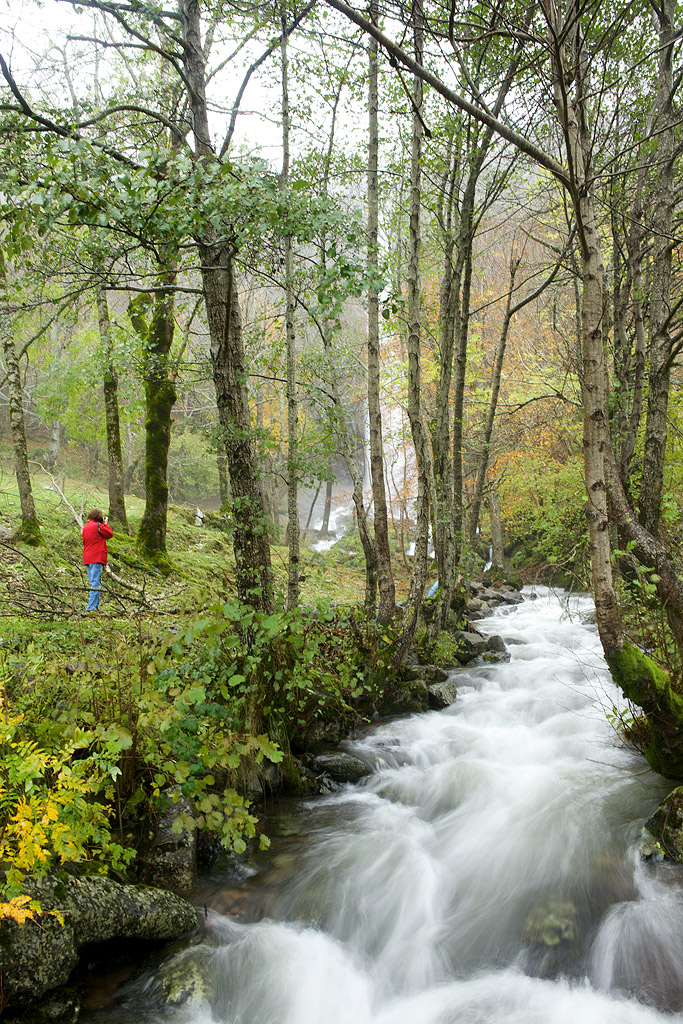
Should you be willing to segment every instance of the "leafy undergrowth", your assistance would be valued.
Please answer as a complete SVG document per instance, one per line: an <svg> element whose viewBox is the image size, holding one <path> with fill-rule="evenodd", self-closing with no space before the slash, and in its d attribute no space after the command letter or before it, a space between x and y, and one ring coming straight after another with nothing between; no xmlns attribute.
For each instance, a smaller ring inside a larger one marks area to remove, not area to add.
<svg viewBox="0 0 683 1024"><path fill-rule="evenodd" d="M18 918L27 911L22 889L24 879L63 868L135 877L136 837L144 824L181 796L189 800L193 814L178 817L177 825L217 832L225 848L239 851L258 831L258 822L245 796L246 782L266 762L277 763L288 756L289 737L333 706L353 717L377 681L374 631L353 608L363 599L363 570L340 549L326 553L302 552L301 609L290 613L279 607L269 616L241 606L234 600L232 548L226 519L215 512L200 529L194 525L194 509L171 507L167 523L171 572L163 576L141 558L133 537L117 532L108 545L114 576L103 577L102 615L86 614L87 584L81 560L80 528L58 494L35 488L44 544L34 549L4 539L0 545L0 855L3 868L0 913ZM77 508L106 507L106 494L66 487L66 498ZM0 498L0 523L11 530L19 521L17 499L5 490ZM286 589L286 548L272 547L276 590ZM128 499L129 521L134 531L143 509L141 500ZM407 589L407 574L402 574L398 595ZM384 629L380 645L389 643Z"/></svg>

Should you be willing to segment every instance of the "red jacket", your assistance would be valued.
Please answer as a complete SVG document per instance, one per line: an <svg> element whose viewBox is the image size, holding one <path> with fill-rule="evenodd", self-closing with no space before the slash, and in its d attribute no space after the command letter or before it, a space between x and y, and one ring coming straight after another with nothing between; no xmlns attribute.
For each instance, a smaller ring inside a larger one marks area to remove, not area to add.
<svg viewBox="0 0 683 1024"><path fill-rule="evenodd" d="M82 535L84 547L83 554L83 563L87 565L91 563L107 563L108 554L106 540L113 536L113 529L107 524L98 522L94 520L88 520L82 530Z"/></svg>

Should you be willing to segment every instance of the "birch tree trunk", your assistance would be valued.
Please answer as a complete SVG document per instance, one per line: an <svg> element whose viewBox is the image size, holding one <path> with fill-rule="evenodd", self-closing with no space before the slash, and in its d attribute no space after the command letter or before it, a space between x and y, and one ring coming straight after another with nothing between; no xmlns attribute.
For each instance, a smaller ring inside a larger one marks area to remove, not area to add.
<svg viewBox="0 0 683 1024"><path fill-rule="evenodd" d="M408 295L408 388L407 409L415 452L418 482L416 505L416 525L415 550L409 595L396 649L397 660L402 659L412 640L423 600L427 569L429 520L429 497L431 468L427 435L423 420L421 398L421 343L422 339L420 263L421 241L421 172L423 125L422 119L423 87L421 78L415 75L413 86L413 112L411 154L411 179L408 257L406 279ZM424 24L421 0L414 0L412 11L415 54L418 63L422 65L424 49Z"/></svg>
<svg viewBox="0 0 683 1024"><path fill-rule="evenodd" d="M503 323L497 348L491 387L491 394L482 439L482 446L470 514L469 531L470 539L475 540L490 453L490 448L502 376L502 370L510 325L514 316L527 305L534 301L554 280L560 268L561 253L556 265L546 279L534 290L513 306L511 305L516 276L522 258L510 257L510 280Z"/></svg>
<svg viewBox="0 0 683 1024"><path fill-rule="evenodd" d="M488 502L491 521L491 559L492 567L504 568L504 546L503 531L501 519L498 494L497 490L492 490L488 497Z"/></svg>
<svg viewBox="0 0 683 1024"><path fill-rule="evenodd" d="M475 539L477 530L490 454L490 448L502 375L502 370L511 318L512 299L516 274L519 266L520 259L512 257L510 261L510 280L506 303L506 308L497 347L491 386L491 392L482 439L482 443L470 512L469 527L469 535L471 542Z"/></svg>
<svg viewBox="0 0 683 1024"><path fill-rule="evenodd" d="M379 276L378 266L379 220L378 175L379 138L378 119L378 43L371 37L368 44L369 58L368 93L369 113L368 169L367 182L368 215L367 232L368 310L368 402L370 462L374 508L374 525L379 595L378 618L380 622L387 622L393 617L395 606L395 586L392 572L384 475L384 460L380 390L379 309L379 299L375 283ZM377 22L377 1L371 0L370 18Z"/></svg>
<svg viewBox="0 0 683 1024"><path fill-rule="evenodd" d="M21 509L21 525L14 534L14 538L33 546L41 545L43 540L33 497L28 458L23 403L23 393L20 366L17 357L13 334L11 306L8 298L7 287L7 275L4 254L0 247L0 335L2 342L7 374L7 382L9 398L9 414L15 469Z"/></svg>
<svg viewBox="0 0 683 1024"><path fill-rule="evenodd" d="M664 462L666 450L672 345L669 322L671 302L671 281L673 242L672 231L675 200L673 169L676 119L674 115L673 50L680 31L674 24L676 9L675 0L663 0L652 6L659 20L658 87L654 125L656 144L655 156L657 175L652 223L652 280L650 304L649 380L642 478L639 500L640 521L652 535L658 535L664 476Z"/></svg>
<svg viewBox="0 0 683 1024"><path fill-rule="evenodd" d="M617 604L612 571L607 496L606 460L610 451L607 357L607 342L604 318L605 277L601 254L593 194L592 141L587 109L589 90L589 56L582 38L578 5L572 8L570 33L554 5L545 0L546 16L552 31L551 46L556 106L566 141L568 161L571 171L570 191L576 216L582 263L582 364L584 473L588 500L587 509L593 588L598 629L606 656L622 650L624 640ZM573 80L575 84L573 97L564 91L564 83ZM566 38L571 46L571 74L564 42Z"/></svg>

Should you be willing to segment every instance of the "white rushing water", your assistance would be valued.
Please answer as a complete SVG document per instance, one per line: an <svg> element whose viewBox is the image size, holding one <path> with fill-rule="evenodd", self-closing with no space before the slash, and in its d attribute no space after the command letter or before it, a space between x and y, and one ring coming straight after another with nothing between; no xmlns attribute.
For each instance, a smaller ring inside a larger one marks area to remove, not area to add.
<svg viewBox="0 0 683 1024"><path fill-rule="evenodd" d="M170 1010L153 1010L154 981L136 982L127 995L128 1018L233 1024L627 1024L679 1019L683 1001L683 910L679 868L639 863L637 849L641 826L668 788L646 769L643 759L620 746L606 716L620 700L605 669L594 628L583 621L592 606L586 598L572 598L567 605L542 588L534 601L501 610L480 624L484 632L501 634L509 645L511 662L458 670L458 701L448 710L388 721L348 747L377 769L364 783L298 806L265 869L249 882L266 916L249 924L211 911L208 926L219 944L209 949L211 998ZM145 988L150 997L146 1013L136 1008Z"/></svg>

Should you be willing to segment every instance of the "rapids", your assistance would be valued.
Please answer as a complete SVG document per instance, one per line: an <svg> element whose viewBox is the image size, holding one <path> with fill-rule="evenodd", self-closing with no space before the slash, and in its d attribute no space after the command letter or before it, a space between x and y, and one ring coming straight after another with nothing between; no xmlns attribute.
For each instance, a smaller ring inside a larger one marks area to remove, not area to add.
<svg viewBox="0 0 683 1024"><path fill-rule="evenodd" d="M523 605L502 608L478 625L485 632L502 634L511 654L511 662L457 670L458 698L448 710L382 722L345 746L376 769L363 783L314 800L284 803L265 826L274 839L270 853L258 856L239 889L212 875L197 889L197 903L208 905L207 942L182 955L203 954L210 990L208 996L174 1008L162 1006L156 974L151 970L122 987L112 1004L81 1019L106 1024L132 1020L186 1024L631 1024L678 1019L683 1005L683 876L679 867L640 863L637 851L641 825L670 787L647 769L643 758L620 745L610 721L623 704L607 673L586 597L565 598L540 587Z"/></svg>

